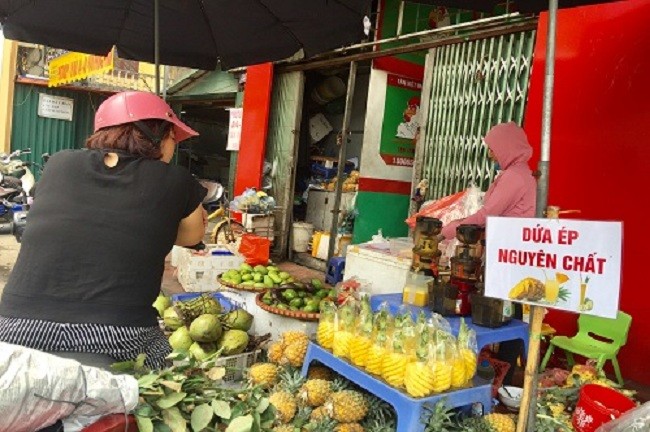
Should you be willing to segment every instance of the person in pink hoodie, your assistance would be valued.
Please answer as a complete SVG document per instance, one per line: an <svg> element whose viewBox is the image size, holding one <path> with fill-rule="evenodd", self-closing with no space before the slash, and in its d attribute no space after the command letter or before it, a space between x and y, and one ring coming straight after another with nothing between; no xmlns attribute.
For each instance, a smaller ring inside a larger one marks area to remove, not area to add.
<svg viewBox="0 0 650 432"><path fill-rule="evenodd" d="M463 219L454 221L446 225L441 232L440 239L451 239L455 237L457 227L462 224L476 224L484 227L488 216L527 217L534 217L536 205L536 181L529 167L528 162L532 155L532 148L523 129L513 122L499 124L490 129L483 141L488 147L488 156L498 164L502 170L491 185L485 195L483 206L475 213ZM520 339L501 342L497 358L510 364L509 369L503 380L503 385L511 385L513 375L517 366L517 359L523 351L523 344ZM517 303L514 309L514 317L522 320L522 310L521 305Z"/></svg>
<svg viewBox="0 0 650 432"><path fill-rule="evenodd" d="M536 195L536 181L527 163L532 155L532 148L523 129L513 122L499 124L491 128L483 140L488 148L488 156L497 163L502 170L486 192L481 209L466 218L454 221L444 226L440 235L446 239L451 239L455 237L457 227L462 224L476 224L485 227L487 216L530 217L535 217Z"/></svg>

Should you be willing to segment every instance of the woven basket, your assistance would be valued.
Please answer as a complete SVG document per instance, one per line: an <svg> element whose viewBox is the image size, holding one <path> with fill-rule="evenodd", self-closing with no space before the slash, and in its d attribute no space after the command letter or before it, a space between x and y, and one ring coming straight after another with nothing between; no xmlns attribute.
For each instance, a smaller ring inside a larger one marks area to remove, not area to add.
<svg viewBox="0 0 650 432"><path fill-rule="evenodd" d="M264 292L269 288L257 288L246 286L232 284L232 283L225 281L221 278L222 274L219 274L217 278L218 283L223 286L233 289L242 291L253 292Z"/></svg>
<svg viewBox="0 0 650 432"><path fill-rule="evenodd" d="M262 300L264 293L261 293L256 296L256 304L262 309L268 312L275 314L292 318L304 321L319 321L320 313L311 313L300 311L295 311L277 308L266 304Z"/></svg>

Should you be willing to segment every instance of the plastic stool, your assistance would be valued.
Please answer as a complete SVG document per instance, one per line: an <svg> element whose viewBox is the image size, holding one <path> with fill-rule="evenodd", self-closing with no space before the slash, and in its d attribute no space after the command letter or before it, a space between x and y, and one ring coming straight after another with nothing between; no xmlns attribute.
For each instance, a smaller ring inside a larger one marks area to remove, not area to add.
<svg viewBox="0 0 650 432"><path fill-rule="evenodd" d="M343 277L345 265L345 257L332 257L329 261L325 281L330 284L333 285L343 280Z"/></svg>

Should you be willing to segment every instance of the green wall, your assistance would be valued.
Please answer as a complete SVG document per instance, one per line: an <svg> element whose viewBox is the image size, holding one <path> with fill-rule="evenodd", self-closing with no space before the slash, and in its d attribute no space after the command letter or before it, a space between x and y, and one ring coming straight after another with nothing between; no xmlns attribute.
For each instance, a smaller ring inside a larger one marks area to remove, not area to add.
<svg viewBox="0 0 650 432"><path fill-rule="evenodd" d="M371 192L360 192L357 194L356 207L359 213L355 221L353 240L355 244L366 242L381 229L384 237L404 237L408 235L408 227L404 221L408 216L408 212L410 200L409 196L398 194Z"/></svg>

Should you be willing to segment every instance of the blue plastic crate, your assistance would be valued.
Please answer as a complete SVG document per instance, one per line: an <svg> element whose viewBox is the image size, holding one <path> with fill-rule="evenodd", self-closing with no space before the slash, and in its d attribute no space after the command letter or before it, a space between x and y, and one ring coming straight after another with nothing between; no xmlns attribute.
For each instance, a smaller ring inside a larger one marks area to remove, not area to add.
<svg viewBox="0 0 650 432"><path fill-rule="evenodd" d="M337 175L338 169L337 165L331 168L326 168L323 164L319 163L313 163L311 166L311 171L313 176L323 178L328 180L333 178ZM346 164L344 171L348 175L354 168L354 164Z"/></svg>
<svg viewBox="0 0 650 432"><path fill-rule="evenodd" d="M214 292L209 294L212 295L221 304L223 312L227 313L237 309L244 309L242 305L222 295L221 293ZM171 296L172 302L182 302L191 300L200 296L203 294L207 294L209 293L201 293L198 292L194 293L187 293L175 294Z"/></svg>

